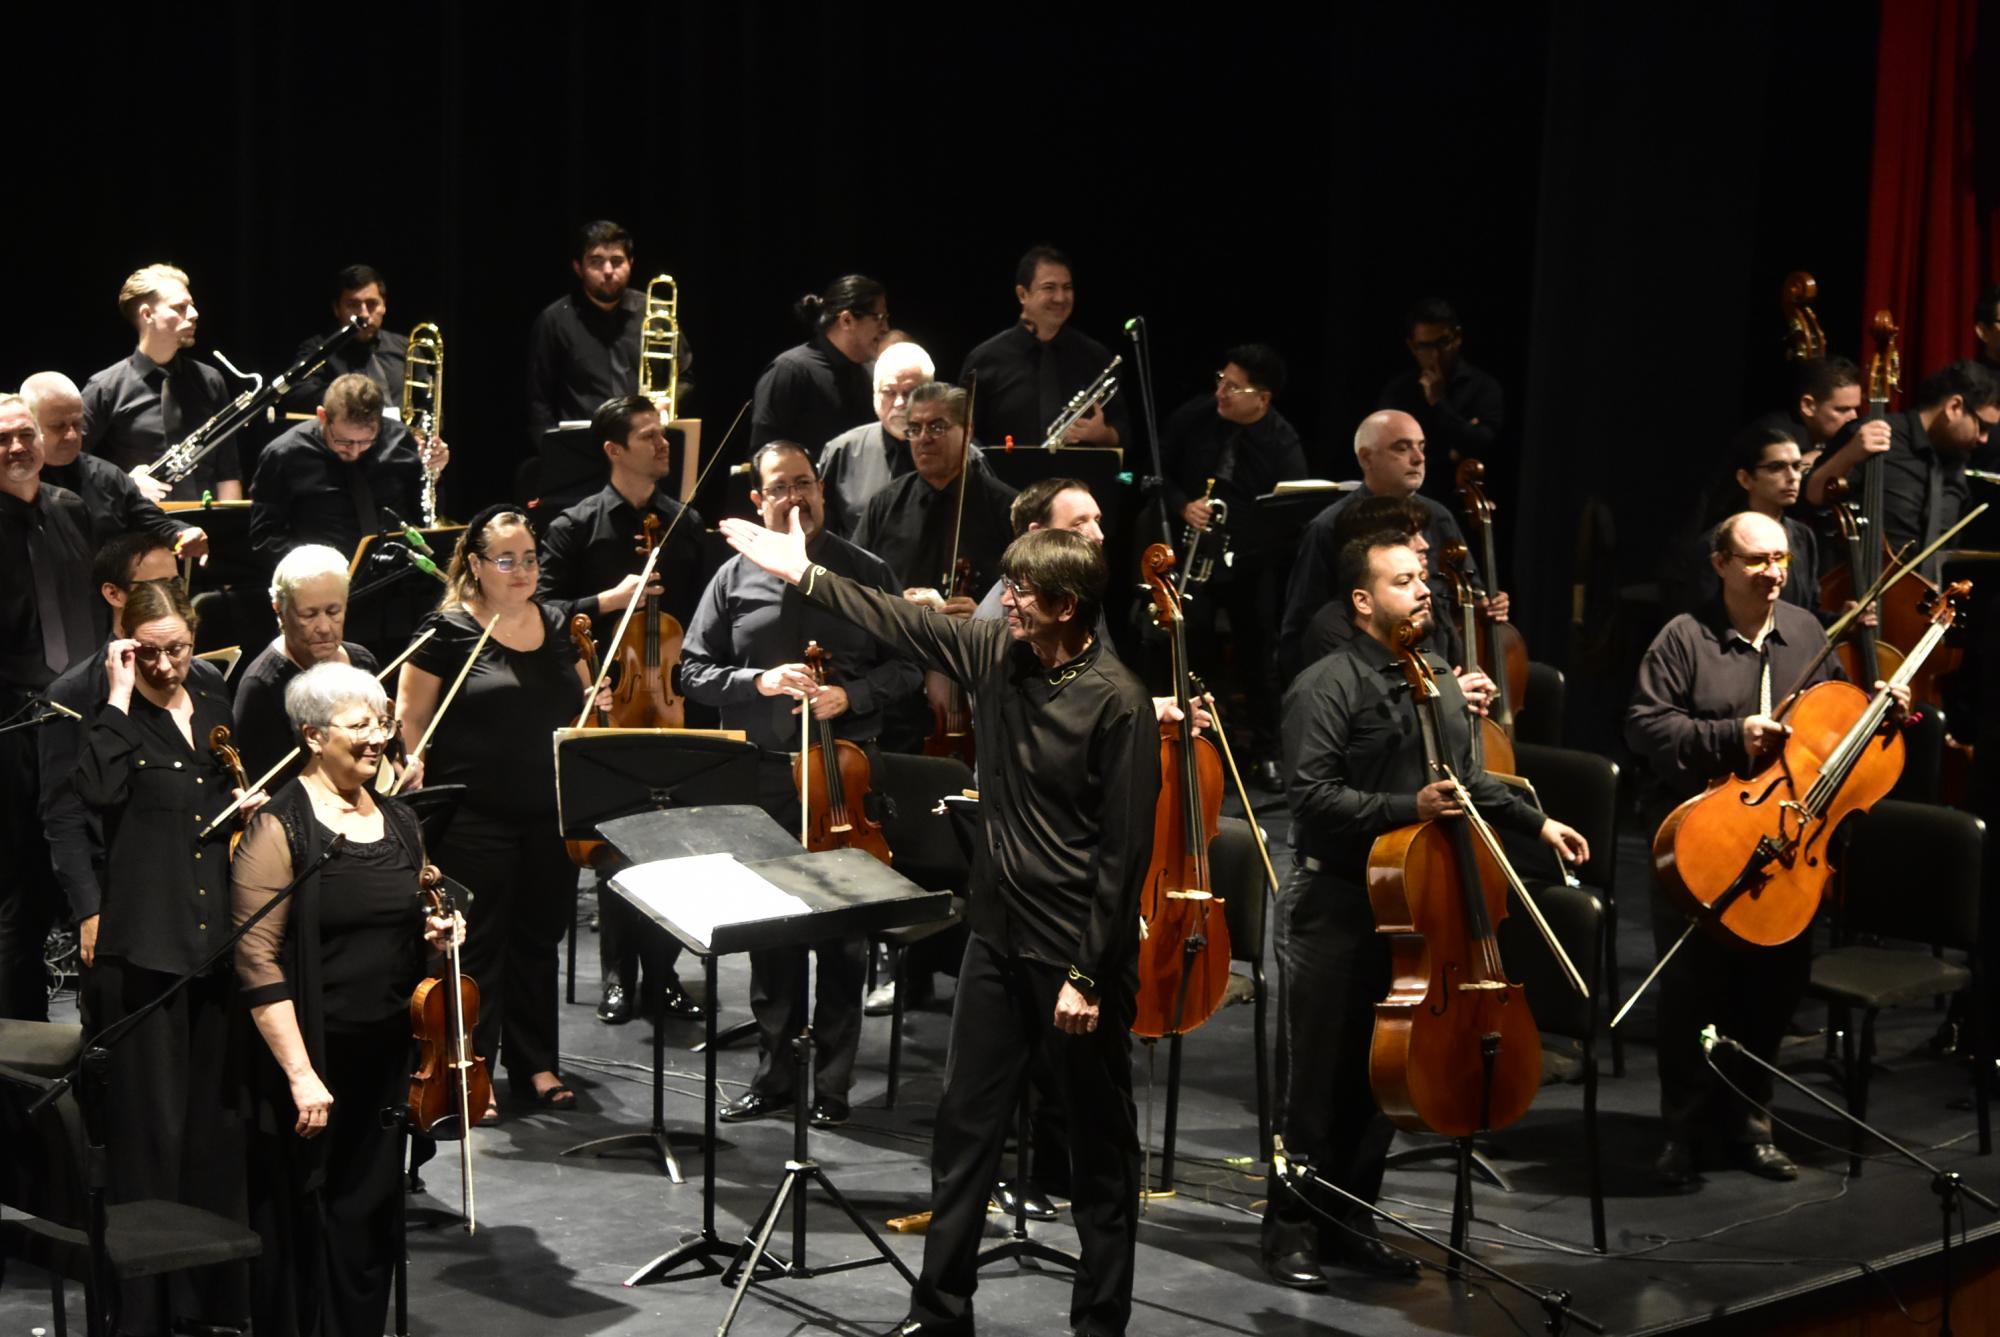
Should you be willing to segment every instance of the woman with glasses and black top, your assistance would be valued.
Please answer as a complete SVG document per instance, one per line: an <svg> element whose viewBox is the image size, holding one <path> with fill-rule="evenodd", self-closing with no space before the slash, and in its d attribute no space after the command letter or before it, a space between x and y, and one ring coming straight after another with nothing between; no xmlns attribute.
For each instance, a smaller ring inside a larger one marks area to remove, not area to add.
<svg viewBox="0 0 2000 1337"><path fill-rule="evenodd" d="M104 654L108 691L88 727L75 781L76 793L101 821L102 843L94 852L103 897L95 915L81 925L86 1022L99 1035L159 996L218 949L229 933L230 840L236 821L203 832L238 793L231 771L209 748L210 730L233 722L222 674L191 655L196 617L180 583L161 579L134 585L122 615L129 634L110 641ZM109 1158L112 1202L173 1199L244 1219L243 1129L222 1098L229 1083L229 1034L233 988L225 959L202 974L113 1046L99 1103ZM239 1324L248 1311L247 1272L230 1265L176 1275L171 1314L160 1313L157 1282L143 1279L122 1291L120 1331L163 1335L177 1318L211 1324Z"/></svg>
<svg viewBox="0 0 2000 1337"><path fill-rule="evenodd" d="M472 519L450 564L444 600L417 630L435 632L400 670L396 702L403 740L413 754L434 714L444 712L412 782L466 785L466 795L434 856L441 869L472 891L463 969L481 984L482 1005L474 1046L490 1063L497 1051L517 1093L548 1109L572 1109L576 1096L558 1075L557 949L573 916L578 881L555 820L552 731L575 723L590 683L557 609L534 600L539 568L535 537L523 516L505 505L486 508ZM490 623L492 630L447 708L444 698Z"/></svg>

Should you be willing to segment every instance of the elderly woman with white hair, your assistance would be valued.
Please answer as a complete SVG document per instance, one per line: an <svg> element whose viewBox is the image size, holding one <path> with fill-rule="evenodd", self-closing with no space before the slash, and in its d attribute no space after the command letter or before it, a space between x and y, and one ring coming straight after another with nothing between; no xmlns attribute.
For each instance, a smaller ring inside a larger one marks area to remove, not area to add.
<svg viewBox="0 0 2000 1337"><path fill-rule="evenodd" d="M384 1329L401 1192L401 1136L382 1126L381 1110L406 1103L411 1064L407 1006L423 970L425 941L440 949L463 926L425 914L418 881L425 862L420 827L412 811L394 800L377 801L370 787L393 727L384 689L370 674L348 665L326 662L297 675L286 688L284 703L306 756L302 772L270 801L245 833L234 867L234 911L239 924L266 907L303 871L298 889L244 936L235 955L240 994L265 1045L255 1067L250 1219L266 1243L256 1269L254 1312L258 1336L374 1337Z"/></svg>
<svg viewBox="0 0 2000 1337"><path fill-rule="evenodd" d="M279 621L280 633L243 669L234 698L235 743L252 777L262 775L299 741L285 710L285 689L299 674L321 663L342 663L374 673L379 663L367 647L343 639L349 589L348 562L335 548L309 543L293 549L278 563L270 587L271 606ZM273 790L299 772L296 762L271 780Z"/></svg>

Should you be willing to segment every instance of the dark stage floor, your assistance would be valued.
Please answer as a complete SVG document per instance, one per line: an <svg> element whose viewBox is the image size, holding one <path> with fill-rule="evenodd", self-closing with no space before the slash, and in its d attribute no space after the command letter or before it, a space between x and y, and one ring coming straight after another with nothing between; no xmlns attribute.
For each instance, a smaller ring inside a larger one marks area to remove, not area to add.
<svg viewBox="0 0 2000 1337"><path fill-rule="evenodd" d="M1927 1177L1882 1160L1849 1180L1841 1128L1794 1093L1780 1092L1781 1142L1806 1170L1797 1184L1778 1185L1718 1170L1695 1195L1672 1197L1653 1185L1655 1082L1644 1005L1633 1021L1626 1076L1603 1078L1601 1120L1611 1258L1591 1255L1579 1085L1548 1085L1525 1120L1492 1140L1491 1152L1513 1190L1477 1189L1475 1236L1481 1257L1537 1284L1572 1291L1576 1307L1615 1333L1667 1331L1820 1287L1936 1245L1939 1217ZM700 1221L699 1155L685 1154L689 1183L675 1187L642 1159L558 1159L570 1143L645 1125L649 1108L647 1025L608 1028L594 1021L595 944L585 933L576 1007L564 1009L565 1070L583 1095L581 1111L562 1118L514 1109L479 1137L479 1234L438 1226L412 1229L412 1331L417 1334L692 1333L715 1330L729 1298L712 1277L628 1290L620 1282ZM1264 1185L1256 1140L1251 1007L1230 1006L1187 1041L1177 1198L1151 1202L1140 1235L1135 1333L1538 1333L1543 1316L1530 1301L1487 1285L1452 1285L1432 1271L1412 1284L1341 1279L1327 1295L1292 1294L1266 1282L1259 1267L1257 1221ZM882 1110L889 1021L871 1018L864 1034L852 1124L813 1137L813 1153L866 1217L878 1222L926 1207L927 1115L939 1088L947 1016L943 1000L909 1018L902 1087L894 1110ZM2000 1163L1976 1157L1964 1070L1921 1054L1939 1019L1927 1008L1884 1019L1873 1113L1881 1125L1989 1191L2000 1191ZM744 1334L883 1331L904 1314L906 1287L887 1267L754 1287L734 1330ZM718 1163L721 1234L737 1239L776 1181L791 1150L789 1123L767 1121L727 1128ZM977 1299L982 1333L1044 1334L1065 1329L1067 1280L1005 1266L986 1275ZM1414 1223L1443 1230L1452 1182L1442 1163L1390 1171L1386 1203ZM1641 845L1628 835L1620 880L1626 889L1620 997L1650 963ZM668 1120L675 1129L699 1130L701 1073L694 1026L671 1032ZM49 1321L42 1281L13 1268L0 1299L0 1334L24 1334ZM861 1255L866 1243L815 1194L809 1255L817 1263ZM743 1018L747 966L734 957L721 970L725 1021ZM449 1155L426 1170L436 1205L456 1206L458 1169ZM740 1046L722 1055L722 1095L741 1091L755 1057ZM892 1246L914 1267L922 1253L919 1236L891 1236ZM1148 1060L1142 1049L1135 1070L1143 1128ZM1059 1246L1074 1247L1074 1234L1062 1223L1038 1231ZM1812 1058L1819 1042L1802 1038L1788 1058ZM1975 1239L1993 1226L1975 1207L1970 1224Z"/></svg>

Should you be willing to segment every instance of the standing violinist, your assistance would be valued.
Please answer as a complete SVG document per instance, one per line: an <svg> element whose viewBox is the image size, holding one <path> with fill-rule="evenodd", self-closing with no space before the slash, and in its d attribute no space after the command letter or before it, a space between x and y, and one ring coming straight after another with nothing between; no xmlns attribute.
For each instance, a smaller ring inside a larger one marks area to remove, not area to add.
<svg viewBox="0 0 2000 1337"><path fill-rule="evenodd" d="M1341 550L1339 582L1359 632L1346 646L1308 666L1285 694L1283 740L1287 798L1293 822L1292 870L1278 898L1274 934L1281 975L1281 1071L1286 1073L1278 1127L1293 1161L1307 1161L1320 1176L1371 1203L1377 1198L1393 1129L1369 1086L1374 1007L1388 991L1391 973L1388 940L1377 933L1364 881L1371 847L1378 837L1413 823L1460 817L1452 785L1430 772L1419 717L1391 639L1401 622L1430 623L1434 606L1421 559L1399 528L1352 540ZM1275 1166L1263 1229L1263 1264L1275 1282L1304 1290L1324 1286L1323 1260L1386 1277L1414 1274L1415 1263L1382 1243L1369 1216L1337 1196L1278 1182ZM1578 832L1541 814L1514 790L1489 777L1475 757L1473 709L1461 684L1434 655L1428 655L1438 684L1442 751L1485 818L1497 828L1535 835L1571 863L1587 863L1588 846Z"/></svg>
<svg viewBox="0 0 2000 1337"><path fill-rule="evenodd" d="M827 721L836 737L852 740L873 756L885 704L915 690L921 674L913 660L894 654L873 636L818 607L740 556L725 563L710 581L686 631L682 679L689 699L719 709L723 728L739 729L764 752L759 781L759 805L789 831L799 828L798 796L790 765L800 745L799 702L809 699L814 717ZM749 497L767 527L781 530L796 522L815 560L863 585L893 594L901 589L882 560L825 529L820 487L811 456L800 444L776 440L757 449L750 460L758 484ZM816 1037L812 1121L821 1127L844 1123L861 1025L867 950L864 938L820 942L812 948L818 967L811 1021ZM751 1004L759 1027L759 1065L748 1092L723 1107L722 1119L741 1122L791 1109L793 1072L787 1046L806 1025L805 948L751 952ZM827 651L830 681L818 685L802 660L810 640Z"/></svg>
<svg viewBox="0 0 2000 1337"><path fill-rule="evenodd" d="M655 404L642 396L624 395L605 400L593 414L592 429L611 467L607 487L558 515L543 536L538 598L591 616L599 655L611 656L617 649L608 642L633 599L657 596L659 610L687 627L705 575L701 516L662 490L661 482L672 470L672 447ZM601 891L609 871L600 869L599 945L603 992L596 1016L607 1024L624 1024L633 1016L641 943L664 939L647 954L649 983L663 987L667 1014L687 1021L701 1018L701 1006L686 995L673 969L681 947L671 935L647 933L629 902ZM645 520L656 516L667 546L656 561L651 586L640 592L638 575L648 559ZM644 636L643 610L631 622L628 636Z"/></svg>
<svg viewBox="0 0 2000 1337"><path fill-rule="evenodd" d="M1159 735L1146 690L1093 633L1108 578L1101 545L1065 529L1037 530L1014 541L1002 559L1004 623L950 618L867 588L817 562L799 525L778 533L729 519L722 528L733 547L811 602L955 678L980 703L982 739L977 758L983 829L968 895L969 939L960 968L948 1058L932 1150L933 1199L922 1272L898 1334L961 1334L973 1331L972 1303L988 1194L1032 1064L1045 1055L1070 1129L1071 1186L1082 1257L1072 1290L1068 1325L1078 1334L1123 1334L1130 1318L1139 1181L1138 1142L1130 1082L1130 1028L1135 1010L1138 904L1153 855L1153 810L1161 782Z"/></svg>
<svg viewBox="0 0 2000 1337"><path fill-rule="evenodd" d="M1665 794L1654 816L1731 774L1745 776L1774 758L1790 730L1776 715L1787 693L1841 676L1834 657L1819 658L1827 640L1815 615L1781 598L1792 558L1785 527L1763 514L1744 512L1724 520L1713 533L1711 562L1720 582L1719 595L1700 609L1674 618L1657 636L1643 659L1624 730L1628 744L1649 763ZM1699 1184L1699 1152L1770 1179L1794 1180L1798 1169L1772 1141L1769 1073L1729 1052L1713 1056L1741 1097L1714 1081L1700 1046L1700 1030L1710 1023L1765 1061L1775 1061L1780 1039L1806 984L1810 961L1810 935L1771 949L1732 951L1717 938L1700 931L1690 936L1659 977L1658 1049L1664 1141L1655 1170L1665 1186L1686 1192ZM1654 899L1654 937L1663 951L1682 935L1684 920L1658 896ZM1907 707L1907 689L1897 689L1897 714Z"/></svg>

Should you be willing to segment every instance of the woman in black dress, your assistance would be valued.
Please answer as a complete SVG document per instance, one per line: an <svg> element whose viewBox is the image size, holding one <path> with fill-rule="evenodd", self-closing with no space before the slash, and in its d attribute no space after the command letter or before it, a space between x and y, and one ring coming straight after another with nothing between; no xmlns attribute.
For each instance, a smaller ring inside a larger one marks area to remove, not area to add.
<svg viewBox="0 0 2000 1337"><path fill-rule="evenodd" d="M196 618L180 584L171 579L136 583L122 615L130 634L111 641L105 655L106 694L88 727L74 786L101 823L100 867L101 905L79 924L86 1022L96 1033L143 1007L220 948L228 932L231 821L204 839L202 831L239 791L208 743L211 729L231 722L229 697L219 672L191 656ZM113 1046L101 1099L113 1202L156 1198L182 1201L240 1219L244 1213L243 1134L239 1120L221 1105L229 1078L231 983L226 959L197 978ZM121 1290L119 1325L126 1334L164 1334L175 1317L211 1324L240 1323L248 1303L244 1272L236 1265L197 1271L173 1286L172 1315L160 1313L157 1282L147 1278Z"/></svg>
<svg viewBox="0 0 2000 1337"><path fill-rule="evenodd" d="M471 891L464 969L481 984L481 1014L474 1047L491 1067L496 1050L516 1092L547 1109L572 1109L576 1096L558 1074L558 948L574 915L578 875L567 856L556 818L552 732L575 723L590 684L558 610L534 600L539 568L536 541L523 516L500 505L480 512L468 526L451 563L442 605L417 628L435 632L400 670L396 713L411 754L488 624L493 628L417 764L423 782L464 784L468 791L435 855L441 868Z"/></svg>
<svg viewBox="0 0 2000 1337"><path fill-rule="evenodd" d="M234 868L234 909L239 923L267 905L303 870L313 868L337 834L346 840L241 940L236 955L237 977L265 1051L259 1056L252 1141L251 1216L266 1246L256 1265L254 1318L257 1337L378 1337L384 1330L401 1202L401 1134L382 1125L382 1110L406 1103L412 1065L408 1004L422 972L424 941L442 949L453 924L424 914L418 881L424 860L419 823L404 804L376 801L371 786L391 731L386 694L372 676L351 666L325 663L297 676L286 688L285 703L308 759L299 777L282 788L245 835Z"/></svg>

